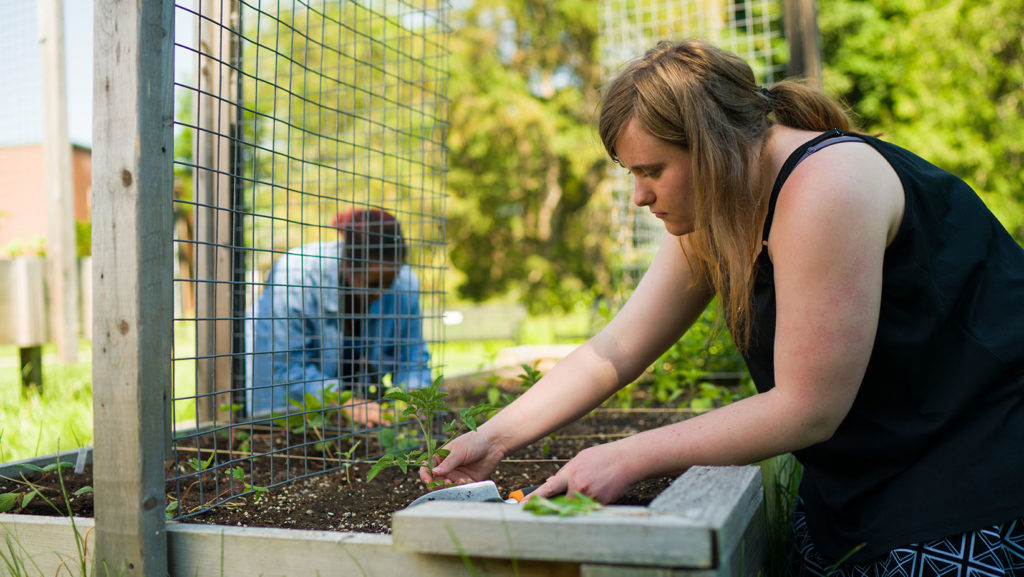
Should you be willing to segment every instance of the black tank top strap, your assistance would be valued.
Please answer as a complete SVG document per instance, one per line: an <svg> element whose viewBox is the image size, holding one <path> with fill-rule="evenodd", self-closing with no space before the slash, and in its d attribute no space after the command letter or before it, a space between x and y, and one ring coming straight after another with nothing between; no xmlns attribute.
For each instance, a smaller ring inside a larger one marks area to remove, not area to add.
<svg viewBox="0 0 1024 577"><path fill-rule="evenodd" d="M833 128L798 147L787 159L783 165L774 183L770 196L768 210L762 233L762 247L767 245L769 235L779 194L783 185L793 170L808 156L832 144L849 141L863 141L858 136L845 133L837 128Z"/></svg>

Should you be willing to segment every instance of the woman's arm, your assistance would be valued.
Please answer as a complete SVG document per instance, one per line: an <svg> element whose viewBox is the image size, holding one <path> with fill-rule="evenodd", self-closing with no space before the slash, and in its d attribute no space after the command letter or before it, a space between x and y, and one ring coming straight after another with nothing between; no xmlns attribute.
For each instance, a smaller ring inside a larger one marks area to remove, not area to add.
<svg viewBox="0 0 1024 577"><path fill-rule="evenodd" d="M663 242L652 264L626 305L600 333L579 347L553 368L537 383L515 401L481 426L477 431L458 439L449 446L452 453L435 471L440 478L455 482L486 477L501 458L586 414L620 388L634 380L692 324L709 302L711 294L705 286L693 283L684 251L688 245L687 239L669 236ZM467 466L479 460L484 462L478 467ZM423 471L420 475L429 480L429 475Z"/></svg>
<svg viewBox="0 0 1024 577"><path fill-rule="evenodd" d="M616 499L630 484L647 477L678 474L693 465L743 464L807 447L830 438L853 405L870 356L879 316L884 252L902 217L902 191L897 178L881 157L866 147L842 145L818 153L790 177L781 194L768 246L774 269L777 302L775 346L775 388L692 419L583 451L535 493L544 496L576 490L606 502Z"/></svg>

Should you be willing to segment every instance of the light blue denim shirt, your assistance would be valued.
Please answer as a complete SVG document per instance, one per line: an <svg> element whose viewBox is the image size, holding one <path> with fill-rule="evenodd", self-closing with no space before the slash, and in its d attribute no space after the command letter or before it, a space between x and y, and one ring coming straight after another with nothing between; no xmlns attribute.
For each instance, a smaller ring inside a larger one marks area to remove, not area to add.
<svg viewBox="0 0 1024 577"><path fill-rule="evenodd" d="M301 401L308 392L322 399L323 392L337 389L340 364L346 358L360 358L364 363L363 375L374 380L390 373L393 385L416 389L430 384L429 354L423 336L419 300L419 280L408 265L403 265L392 286L373 302L362 321L362 335L344 335L340 307L343 289L338 281L342 242L309 244L289 251L275 262L263 291L245 320L247 351L247 399L251 416L291 413L288 398Z"/></svg>

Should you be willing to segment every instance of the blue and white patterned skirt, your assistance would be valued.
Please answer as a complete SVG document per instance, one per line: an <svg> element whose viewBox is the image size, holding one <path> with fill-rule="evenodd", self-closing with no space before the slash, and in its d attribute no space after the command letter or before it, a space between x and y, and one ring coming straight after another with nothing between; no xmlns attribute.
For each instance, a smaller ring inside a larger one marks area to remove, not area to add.
<svg viewBox="0 0 1024 577"><path fill-rule="evenodd" d="M816 550L808 532L802 506L799 502L794 515L793 538L789 575L797 577L939 577L1024 577L1024 518L961 534L900 547L873 561L864 563L844 563L836 567L835 562L822 557Z"/></svg>

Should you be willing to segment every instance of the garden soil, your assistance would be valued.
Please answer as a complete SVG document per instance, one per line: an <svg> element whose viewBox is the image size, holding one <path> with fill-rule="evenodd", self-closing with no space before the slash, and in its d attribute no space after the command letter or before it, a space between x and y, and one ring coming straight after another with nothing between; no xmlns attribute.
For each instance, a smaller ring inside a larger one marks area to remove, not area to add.
<svg viewBox="0 0 1024 577"><path fill-rule="evenodd" d="M227 500L211 508L206 507L218 494L242 492L242 483L231 480L228 468L212 469L220 472L207 475L202 487L186 478L168 484L168 502L181 500L178 515L187 514L179 522L247 527L272 527L370 533L389 533L392 513L403 508L428 490L413 470L403 473L398 467L384 470L371 483L366 480L371 462L354 462L347 468L300 478L278 485L282 473L293 478L299 476L279 466L272 473L269 469L270 458L244 460L245 482L266 483L268 490L258 496L252 493ZM492 476L502 494L524 487L540 484L580 450L680 420L686 416L684 412L661 409L616 410L600 409L568 427L512 455L500 464ZM93 517L93 495L87 491L75 496L79 489L92 483L91 464L80 475L66 469L60 477L54 474L44 476L26 471L25 475L65 515L68 506L76 516ZM671 478L650 479L631 487L619 504L646 505L671 483ZM14 509L12 513L55 515L54 507L38 496L27 507ZM0 479L0 492L24 491L23 485ZM187 469L182 463L169 463L167 478L172 479ZM290 458L309 471L310 464L294 457ZM208 453L199 453L205 460Z"/></svg>

